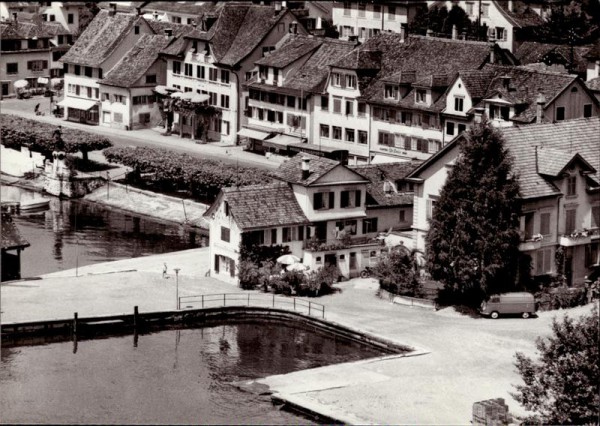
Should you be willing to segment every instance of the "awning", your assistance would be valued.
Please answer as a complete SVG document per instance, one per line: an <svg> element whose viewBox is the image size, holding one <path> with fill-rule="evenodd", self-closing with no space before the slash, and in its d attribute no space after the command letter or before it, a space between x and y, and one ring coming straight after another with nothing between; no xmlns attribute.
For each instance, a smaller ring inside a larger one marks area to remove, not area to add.
<svg viewBox="0 0 600 426"><path fill-rule="evenodd" d="M83 110L88 110L97 105L97 101L83 99L66 97L61 101L56 104L59 106L66 107Z"/></svg>
<svg viewBox="0 0 600 426"><path fill-rule="evenodd" d="M49 80L47 77L38 77L37 82L41 84L48 84Z"/></svg>
<svg viewBox="0 0 600 426"><path fill-rule="evenodd" d="M247 137L252 139L263 140L270 136L270 133L260 131L246 128L242 128L238 133L239 136Z"/></svg>
<svg viewBox="0 0 600 426"><path fill-rule="evenodd" d="M375 155L373 159L371 160L370 164L376 164L395 163L402 163L407 162L410 160L396 157L381 155Z"/></svg>
<svg viewBox="0 0 600 426"><path fill-rule="evenodd" d="M301 140L299 138L282 134L278 134L271 138L263 141L263 146L268 147L277 148L275 149L283 148L287 148L291 143L297 143Z"/></svg>

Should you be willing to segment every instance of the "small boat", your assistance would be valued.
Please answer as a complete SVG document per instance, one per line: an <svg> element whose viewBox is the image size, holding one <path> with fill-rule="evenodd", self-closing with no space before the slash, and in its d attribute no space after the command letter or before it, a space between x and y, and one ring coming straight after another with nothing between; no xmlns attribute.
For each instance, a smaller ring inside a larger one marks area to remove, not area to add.
<svg viewBox="0 0 600 426"><path fill-rule="evenodd" d="M30 210L46 208L49 206L50 200L49 198L41 197L39 198L34 198L30 200L22 200L20 203L20 210L22 211L26 210Z"/></svg>

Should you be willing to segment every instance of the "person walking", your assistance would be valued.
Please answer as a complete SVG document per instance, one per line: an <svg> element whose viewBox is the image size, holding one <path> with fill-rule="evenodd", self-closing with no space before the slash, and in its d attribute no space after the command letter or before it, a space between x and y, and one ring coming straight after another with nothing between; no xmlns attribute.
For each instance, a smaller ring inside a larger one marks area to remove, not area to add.
<svg viewBox="0 0 600 426"><path fill-rule="evenodd" d="M164 263L162 276L164 278L162 279L167 278L167 265L168 264Z"/></svg>

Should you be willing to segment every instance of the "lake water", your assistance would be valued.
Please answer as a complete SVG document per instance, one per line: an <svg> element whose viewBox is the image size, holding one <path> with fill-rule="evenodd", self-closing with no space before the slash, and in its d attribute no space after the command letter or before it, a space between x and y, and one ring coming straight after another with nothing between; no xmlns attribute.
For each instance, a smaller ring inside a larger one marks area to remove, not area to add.
<svg viewBox="0 0 600 426"><path fill-rule="evenodd" d="M51 199L49 210L38 212L23 213L12 217L22 235L32 245L21 252L21 277L30 277L91 264L176 251L199 247L207 244L207 239L198 232L192 232L187 228L107 208L101 205L81 200L61 200L55 197L43 195ZM4 201L13 200L17 201L42 197L37 193L16 187L2 185L0 197Z"/></svg>
<svg viewBox="0 0 600 426"><path fill-rule="evenodd" d="M236 389L229 383L326 365L384 355L359 344L294 326L275 323L244 322L230 325L223 324L202 328L163 331L139 336L135 345L133 336L119 337L71 342L52 343L43 345L1 348L0 368L0 422L5 423L67 423L132 424L136 423L169 424L311 424L308 420L273 406L268 396L259 396Z"/></svg>

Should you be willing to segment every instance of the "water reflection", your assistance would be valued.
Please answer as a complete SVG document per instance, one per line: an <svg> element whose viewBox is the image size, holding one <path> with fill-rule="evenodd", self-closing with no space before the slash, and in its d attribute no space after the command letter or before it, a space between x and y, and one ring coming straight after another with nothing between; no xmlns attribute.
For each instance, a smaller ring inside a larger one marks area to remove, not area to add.
<svg viewBox="0 0 600 426"><path fill-rule="evenodd" d="M83 200L62 200L51 196L49 210L23 213L13 218L21 233L31 244L22 254L21 266L23 277L33 276L95 263L169 252L204 246L208 243L207 236L198 230L164 223L159 221L117 211ZM31 199L40 196L29 191L14 187L2 186L1 200L16 200Z"/></svg>
<svg viewBox="0 0 600 426"><path fill-rule="evenodd" d="M294 424L308 422L294 415L274 409L268 399L239 391L230 385L232 381L256 378L341 362L367 358L382 354L364 346L328 335L319 335L309 330L283 324L261 323L240 323L195 329L172 330L140 335L133 345L130 336L80 341L76 347L73 341L26 347L2 348L0 364L0 410L3 422L54 423L95 423Z"/></svg>

